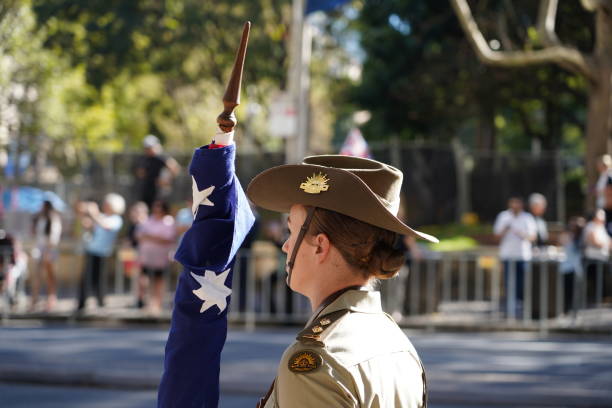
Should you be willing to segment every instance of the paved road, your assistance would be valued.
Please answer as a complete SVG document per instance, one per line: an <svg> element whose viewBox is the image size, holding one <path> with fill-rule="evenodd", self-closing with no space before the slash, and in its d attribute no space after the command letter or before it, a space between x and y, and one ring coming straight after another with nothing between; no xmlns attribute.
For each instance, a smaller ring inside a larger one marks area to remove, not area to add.
<svg viewBox="0 0 612 408"><path fill-rule="evenodd" d="M34 407L57 408L75 407L84 408L150 408L156 406L156 392L151 390L140 391L136 390L115 390L91 388L82 388L55 386L46 386L26 384L0 384L0 406L8 408L30 408ZM223 394L219 403L221 408L242 408L247 407L251 408L255 406L256 400L255 396L247 396Z"/></svg>
<svg viewBox="0 0 612 408"><path fill-rule="evenodd" d="M540 407L612 407L612 349L609 338L584 338L552 337L541 339L534 335L521 333L467 334L409 332L410 337L419 351L428 371L432 407L504 406ZM161 371L166 330L135 328L110 329L67 326L42 327L0 327L0 382L0 407L27 407L18 401L37 401L36 407L125 407L151 406ZM222 358L222 373L223 407L252 406L252 402L268 387L283 349L294 337L296 329L263 329L252 333L231 329ZM96 388L77 388L73 385Z"/></svg>

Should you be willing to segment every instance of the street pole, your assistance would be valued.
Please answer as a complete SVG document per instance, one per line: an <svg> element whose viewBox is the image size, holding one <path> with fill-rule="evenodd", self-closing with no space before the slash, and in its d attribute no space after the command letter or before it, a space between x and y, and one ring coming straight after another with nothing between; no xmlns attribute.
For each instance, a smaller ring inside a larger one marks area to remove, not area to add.
<svg viewBox="0 0 612 408"><path fill-rule="evenodd" d="M301 162L302 158L307 154L309 147L308 139L310 74L309 69L311 55L312 39L311 29L304 19L305 0L293 0L289 77L289 90L296 114L296 120L295 133L287 138L286 149L286 163L294 163Z"/></svg>

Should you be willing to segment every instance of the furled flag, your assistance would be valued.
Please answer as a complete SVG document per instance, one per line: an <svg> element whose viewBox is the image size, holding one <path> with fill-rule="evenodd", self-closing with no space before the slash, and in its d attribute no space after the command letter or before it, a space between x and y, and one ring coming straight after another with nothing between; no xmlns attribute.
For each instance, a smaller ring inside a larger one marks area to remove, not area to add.
<svg viewBox="0 0 612 408"><path fill-rule="evenodd" d="M350 156L365 158L371 158L371 156L368 145L362 134L359 129L355 127L350 131L345 140L340 150L340 154Z"/></svg>
<svg viewBox="0 0 612 408"><path fill-rule="evenodd" d="M219 393L220 355L227 336L227 316L232 284L232 269L236 253L254 222L254 217L234 170L235 145L216 148L205 146L195 150L189 170L193 184L193 206L194 220L192 226L185 234L175 256L184 268L179 280L176 292L171 327L166 347L164 371L158 393L158 407L196 407L214 408L218 407Z"/></svg>
<svg viewBox="0 0 612 408"><path fill-rule="evenodd" d="M326 11L334 9L349 1L347 0L308 0L305 14L309 14L316 11Z"/></svg>

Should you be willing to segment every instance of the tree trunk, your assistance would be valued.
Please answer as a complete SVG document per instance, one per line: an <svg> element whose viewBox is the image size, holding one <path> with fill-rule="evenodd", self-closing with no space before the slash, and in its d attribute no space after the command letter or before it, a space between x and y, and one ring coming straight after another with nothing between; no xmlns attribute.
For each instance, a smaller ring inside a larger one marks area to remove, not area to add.
<svg viewBox="0 0 612 408"><path fill-rule="evenodd" d="M496 147L496 130L494 122L495 110L491 107L481 106L478 118L478 124L476 136L476 145L477 149L490 151L494 151Z"/></svg>
<svg viewBox="0 0 612 408"><path fill-rule="evenodd" d="M585 162L588 185L591 190L594 186L598 176L596 166L598 157L611 151L612 145L612 13L606 12L605 7L597 9L596 18L596 41L594 53L596 64L596 83L590 87L586 133L586 158ZM587 203L587 209L592 210L594 206L594 197L592 193Z"/></svg>

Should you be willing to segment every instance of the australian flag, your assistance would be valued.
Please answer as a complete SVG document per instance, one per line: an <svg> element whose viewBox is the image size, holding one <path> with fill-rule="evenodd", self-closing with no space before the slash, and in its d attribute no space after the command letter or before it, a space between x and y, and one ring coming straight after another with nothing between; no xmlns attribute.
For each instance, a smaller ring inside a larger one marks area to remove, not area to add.
<svg viewBox="0 0 612 408"><path fill-rule="evenodd" d="M180 407L217 408L219 399L220 355L227 336L227 316L232 284L232 270L235 254L254 223L254 218L243 190L234 173L235 145L232 145L214 149L205 146L195 150L189 170L192 177L194 221L191 228L186 232L176 253L175 259L185 267L179 279L175 297L171 327L165 351L164 371L158 393L158 407Z"/></svg>

